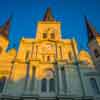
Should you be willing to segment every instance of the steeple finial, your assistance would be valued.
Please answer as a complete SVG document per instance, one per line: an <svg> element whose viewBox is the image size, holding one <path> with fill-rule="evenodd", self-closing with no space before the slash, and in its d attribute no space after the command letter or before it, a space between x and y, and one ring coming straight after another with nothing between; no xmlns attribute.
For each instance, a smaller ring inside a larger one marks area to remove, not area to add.
<svg viewBox="0 0 100 100"><path fill-rule="evenodd" d="M11 22L12 16L10 16L4 24L4 25L0 27L0 34L3 35L7 40L8 38L9 33Z"/></svg>
<svg viewBox="0 0 100 100"><path fill-rule="evenodd" d="M97 38L95 37L100 35L96 32L96 30L95 29L88 20L86 16L84 17L87 30L88 34L88 39L89 41L95 38Z"/></svg>
<svg viewBox="0 0 100 100"><path fill-rule="evenodd" d="M52 15L51 9L52 8L48 7L44 17L43 20L44 21L54 21L54 17Z"/></svg>

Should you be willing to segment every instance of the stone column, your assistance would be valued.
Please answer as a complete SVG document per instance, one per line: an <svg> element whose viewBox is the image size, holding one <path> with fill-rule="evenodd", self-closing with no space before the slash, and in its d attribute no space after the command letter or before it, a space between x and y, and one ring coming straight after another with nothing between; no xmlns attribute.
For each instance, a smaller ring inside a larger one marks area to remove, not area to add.
<svg viewBox="0 0 100 100"><path fill-rule="evenodd" d="M60 65L55 66L58 68L56 68L57 72L56 74L57 76L57 94L60 95L63 93L62 80L61 74Z"/></svg>
<svg viewBox="0 0 100 100"><path fill-rule="evenodd" d="M23 93L25 94L29 94L30 81L30 74L29 76L30 68L30 63L28 62L26 62L27 66L26 64L26 74L24 87Z"/></svg>

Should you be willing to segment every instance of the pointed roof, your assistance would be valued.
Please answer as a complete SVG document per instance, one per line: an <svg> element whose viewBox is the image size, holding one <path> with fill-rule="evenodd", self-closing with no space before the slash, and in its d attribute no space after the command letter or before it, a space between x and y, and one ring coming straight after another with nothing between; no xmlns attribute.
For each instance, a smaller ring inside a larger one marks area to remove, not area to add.
<svg viewBox="0 0 100 100"><path fill-rule="evenodd" d="M97 37L95 36L100 36L96 31L95 29L88 20L86 16L83 18L85 18L85 22L88 34L88 41L92 40L93 39Z"/></svg>
<svg viewBox="0 0 100 100"><path fill-rule="evenodd" d="M12 16L10 16L4 24L4 26L3 24L0 28L0 34L6 38L7 40L8 38L10 27Z"/></svg>
<svg viewBox="0 0 100 100"><path fill-rule="evenodd" d="M54 17L52 15L51 8L47 8L45 15L43 19L43 21L54 21Z"/></svg>

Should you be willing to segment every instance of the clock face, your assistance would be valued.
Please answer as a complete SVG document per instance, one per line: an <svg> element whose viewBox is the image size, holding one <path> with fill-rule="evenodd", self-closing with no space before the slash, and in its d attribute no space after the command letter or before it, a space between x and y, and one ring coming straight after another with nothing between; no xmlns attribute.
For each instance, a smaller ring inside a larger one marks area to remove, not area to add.
<svg viewBox="0 0 100 100"><path fill-rule="evenodd" d="M51 44L47 44L46 46L48 50L51 50L53 46Z"/></svg>
<svg viewBox="0 0 100 100"><path fill-rule="evenodd" d="M41 45L41 53L46 53L44 54L48 53L46 54L50 53L54 54L54 49L55 51L54 45L49 43L45 43Z"/></svg>
<svg viewBox="0 0 100 100"><path fill-rule="evenodd" d="M51 50L53 47L53 45L48 43L44 44L43 45L43 49Z"/></svg>

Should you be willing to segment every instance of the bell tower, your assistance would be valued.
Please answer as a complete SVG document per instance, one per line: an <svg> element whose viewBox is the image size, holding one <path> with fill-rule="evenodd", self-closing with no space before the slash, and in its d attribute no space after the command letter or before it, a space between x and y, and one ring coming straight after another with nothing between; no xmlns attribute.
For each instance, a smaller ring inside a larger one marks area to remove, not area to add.
<svg viewBox="0 0 100 100"><path fill-rule="evenodd" d="M37 30L36 37L37 40L57 40L61 39L61 23L55 20L53 16L50 8L47 8L46 12L42 21L38 22Z"/></svg>
<svg viewBox="0 0 100 100"><path fill-rule="evenodd" d="M96 32L95 28L91 25L87 18L85 16L85 22L87 30L88 36L88 46L90 50L91 56L96 67L96 69L100 71L100 34L97 32Z"/></svg>

